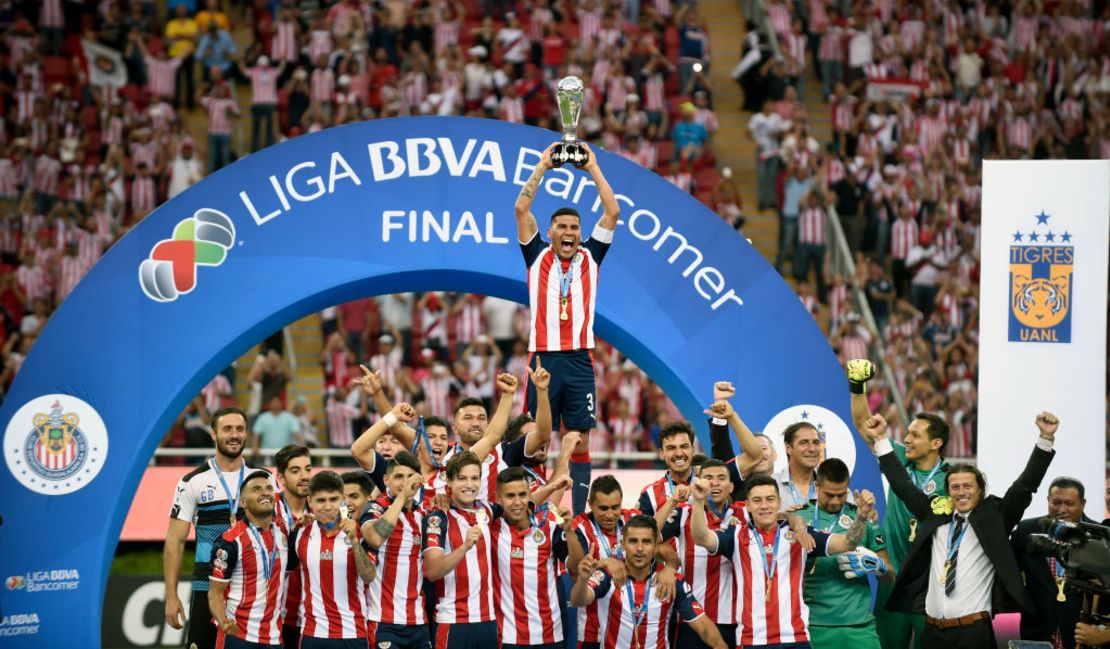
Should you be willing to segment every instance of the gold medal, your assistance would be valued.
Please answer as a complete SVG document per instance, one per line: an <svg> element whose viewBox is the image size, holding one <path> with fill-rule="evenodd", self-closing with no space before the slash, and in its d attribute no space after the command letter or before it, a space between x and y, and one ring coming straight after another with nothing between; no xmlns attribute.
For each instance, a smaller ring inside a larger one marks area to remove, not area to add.
<svg viewBox="0 0 1110 649"><path fill-rule="evenodd" d="M560 320L567 321L569 318L567 311L569 300L568 298L561 298L561 307Z"/></svg>
<svg viewBox="0 0 1110 649"><path fill-rule="evenodd" d="M943 565L942 569L941 574L938 580L941 585L945 586L947 581L947 577L951 564L951 560L946 560Z"/></svg>
<svg viewBox="0 0 1110 649"><path fill-rule="evenodd" d="M910 531L908 538L909 542L914 542L916 535L917 525L917 521L915 518L911 518L909 522Z"/></svg>
<svg viewBox="0 0 1110 649"><path fill-rule="evenodd" d="M1064 577L1058 576L1055 580L1058 591L1056 597L1056 602L1065 602L1067 598L1064 591L1066 581Z"/></svg>
<svg viewBox="0 0 1110 649"><path fill-rule="evenodd" d="M769 599L771 595L772 583L772 579L769 577L765 577L765 599Z"/></svg>
<svg viewBox="0 0 1110 649"><path fill-rule="evenodd" d="M552 509L550 511L552 518L556 524L556 525L561 526L564 524L564 519L560 515L557 510Z"/></svg>

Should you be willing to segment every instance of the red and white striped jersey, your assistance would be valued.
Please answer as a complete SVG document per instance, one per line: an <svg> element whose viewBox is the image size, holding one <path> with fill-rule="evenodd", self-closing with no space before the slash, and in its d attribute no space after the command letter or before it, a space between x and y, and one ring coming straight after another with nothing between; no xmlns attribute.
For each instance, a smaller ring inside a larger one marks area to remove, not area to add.
<svg viewBox="0 0 1110 649"><path fill-rule="evenodd" d="M1039 19L1035 16L1014 16L1011 30L1012 48L1014 52L1027 52L1031 51L1035 43Z"/></svg>
<svg viewBox="0 0 1110 649"><path fill-rule="evenodd" d="M666 110L665 80L662 74L656 73L647 77L644 81L644 107L646 111L653 112Z"/></svg>
<svg viewBox="0 0 1110 649"><path fill-rule="evenodd" d="M317 62L320 57L329 58L334 48L334 43L330 32L326 29L317 29L310 32L306 48L309 59L313 63Z"/></svg>
<svg viewBox="0 0 1110 649"><path fill-rule="evenodd" d="M439 20L435 22L433 35L434 37L434 50L437 55L442 53L450 44L456 44L459 42L460 26L460 20Z"/></svg>
<svg viewBox="0 0 1110 649"><path fill-rule="evenodd" d="M135 217L140 218L148 214L153 211L157 204L156 186L153 177L149 176L136 176L131 183L130 202L132 213Z"/></svg>
<svg viewBox="0 0 1110 649"><path fill-rule="evenodd" d="M403 625L421 625L426 623L423 590L423 564L421 550L422 524L427 511L418 506L410 511L402 510L393 532L377 550L378 576L370 585L371 591L368 617L372 622ZM395 499L389 496L384 496L370 504L360 520L361 524L376 520L382 516Z"/></svg>
<svg viewBox="0 0 1110 649"><path fill-rule="evenodd" d="M802 74L805 68L806 60L807 35L801 34L788 33L781 38L781 42L783 46L784 53L787 57L786 73L789 75L797 76Z"/></svg>
<svg viewBox="0 0 1110 649"><path fill-rule="evenodd" d="M600 33L603 15L602 11L597 9L590 11L580 8L576 10L576 15L579 25L579 46L583 48L592 43L594 38Z"/></svg>
<svg viewBox="0 0 1110 649"><path fill-rule="evenodd" d="M828 287L829 318L831 323L830 330L839 324L845 312L845 306L849 300L849 292L846 284L842 283Z"/></svg>
<svg viewBox="0 0 1110 649"><path fill-rule="evenodd" d="M39 14L39 25L46 28L63 28L65 25L65 18L61 0L43 0L41 6Z"/></svg>
<svg viewBox="0 0 1110 649"><path fill-rule="evenodd" d="M895 220L891 227L891 258L898 260L905 260L910 250L917 244L918 238L918 227L916 222L912 219L902 219L900 218Z"/></svg>
<svg viewBox="0 0 1110 649"><path fill-rule="evenodd" d="M240 113L237 103L232 98L219 98L211 96L202 97L201 103L206 108L209 122L208 133L214 135L231 135L231 115L239 115Z"/></svg>
<svg viewBox="0 0 1110 649"><path fill-rule="evenodd" d="M280 644L282 640L282 609L286 586L286 567L289 560L287 531L279 519L275 518L273 524L267 530L260 530L245 520L240 520L216 540L212 547L212 571L209 580L227 583L225 614L235 620L237 629L236 636L245 641L267 645ZM266 567L272 560L272 566L269 578L265 575ZM193 623L202 624L206 622L197 620Z"/></svg>
<svg viewBox="0 0 1110 649"><path fill-rule="evenodd" d="M16 270L16 281L25 294L28 304L33 304L34 300L47 297L51 289L49 279L44 270L40 266L24 264L19 266Z"/></svg>
<svg viewBox="0 0 1110 649"><path fill-rule="evenodd" d="M482 465L480 481L477 497L478 501L488 502L492 501L496 493L496 482L498 474L503 470L509 468L502 456L502 445L499 444L493 448L485 459ZM436 493L446 493L446 474L441 471L435 484ZM456 443L449 448L442 460L444 464L456 454L466 450Z"/></svg>
<svg viewBox="0 0 1110 649"><path fill-rule="evenodd" d="M366 588L359 575L355 564L354 551L345 534L338 532L328 536L318 522L314 521L308 527L294 531L291 542L293 551L290 557L290 568L300 572L301 588L300 617L303 636L319 638L365 638L367 633L366 611L367 607Z"/></svg>
<svg viewBox="0 0 1110 649"><path fill-rule="evenodd" d="M201 391L204 401L206 409L210 412L214 412L225 405L225 399L230 399L233 394L233 389L228 379L222 374L217 374Z"/></svg>
<svg viewBox="0 0 1110 649"><path fill-rule="evenodd" d="M540 523L521 530L501 516L497 518L492 528L496 557L496 569L494 575L495 598L501 618L501 639L503 644L530 645L559 643L563 641L562 622L557 586L559 563L567 560L567 543L565 533L550 517L545 517Z"/></svg>
<svg viewBox="0 0 1110 649"><path fill-rule="evenodd" d="M444 416L452 411L452 404L451 391L452 387L457 387L457 381L451 376L439 376L429 375L420 383L428 413L433 415Z"/></svg>
<svg viewBox="0 0 1110 649"><path fill-rule="evenodd" d="M673 544L682 563L682 573L696 600L701 603L709 618L719 624L736 624L737 585L733 578L733 568L728 558L711 554L704 548L695 544L693 538L690 505L680 504L672 513L660 531L664 540L674 539ZM747 518L747 512L743 502L732 502L723 512L723 518L719 518L707 507L706 514L709 530L714 531L734 525L743 525Z"/></svg>
<svg viewBox="0 0 1110 649"><path fill-rule="evenodd" d="M758 531L748 518L739 523L715 532L717 543L716 554L729 559L737 589L738 645L771 645L785 643L808 642L808 609L802 597L802 582L807 554L784 521L769 532ZM808 531L816 541L814 556L825 556L828 535L812 528ZM769 563L774 566L770 575L766 567Z"/></svg>
<svg viewBox="0 0 1110 649"><path fill-rule="evenodd" d="M918 141L923 151L927 154L934 150L942 144L944 137L948 130L946 125L942 119L925 116L921 118L918 123Z"/></svg>
<svg viewBox="0 0 1110 649"><path fill-rule="evenodd" d="M249 69L248 74L251 81L252 104L278 104L277 85L278 70L274 67L264 66L257 66Z"/></svg>
<svg viewBox="0 0 1110 649"><path fill-rule="evenodd" d="M788 6L783 2L771 2L766 7L767 17L773 30L781 36L791 33L791 16Z"/></svg>
<svg viewBox="0 0 1110 649"><path fill-rule="evenodd" d="M480 305L467 298L455 314L455 329L457 342L463 344L470 344L478 337L485 334L485 325Z"/></svg>
<svg viewBox="0 0 1110 649"><path fill-rule="evenodd" d="M689 623L706 614L681 578L676 581L676 596L665 602L661 601L655 592L654 573L646 581L638 581L629 576L625 582L617 585L606 570L598 569L587 582L595 597L595 603L607 621L605 633L599 642L603 649L626 649L630 647L641 647L645 649L669 649L671 621L676 615L684 622ZM655 574L662 570L664 566L656 564L654 568ZM637 617L636 611L641 611L642 617Z"/></svg>
<svg viewBox="0 0 1110 649"><path fill-rule="evenodd" d="M1028 151L1032 143L1032 128L1031 120L1025 116L1014 116L1006 119L1006 135L1007 145L1012 148L1022 151Z"/></svg>
<svg viewBox="0 0 1110 649"><path fill-rule="evenodd" d="M545 243L537 231L529 241L520 244L528 270L527 280L532 317L529 336L529 352L588 350L594 347L593 329L598 276L601 263L611 244L614 232L596 225L589 239L582 243L572 259L568 261L558 257L551 244ZM561 301L564 284L567 288L566 304ZM560 317L565 311L567 319Z"/></svg>
<svg viewBox="0 0 1110 649"><path fill-rule="evenodd" d="M325 407L325 412L329 430L329 440L333 448L345 448L354 443L353 423L359 414L359 409L337 398L331 397Z"/></svg>
<svg viewBox="0 0 1110 649"><path fill-rule="evenodd" d="M839 345L840 356L842 363L855 358L865 358L868 354L868 347L871 340L871 336L869 332L860 325L850 329L841 337Z"/></svg>
<svg viewBox="0 0 1110 649"><path fill-rule="evenodd" d="M275 62L285 61L290 62L296 61L298 54L298 47L296 33L296 25L295 21L289 21L281 20L276 23L276 28L271 41L271 47L270 51L271 57Z"/></svg>
<svg viewBox="0 0 1110 649"><path fill-rule="evenodd" d="M825 245L826 216L824 207L813 207L804 209L800 212L798 227L799 227L798 236L799 243L814 245Z"/></svg>
<svg viewBox="0 0 1110 649"><path fill-rule="evenodd" d="M58 262L58 270L55 289L55 295L56 299L59 303L66 298L83 276L86 270L85 266L80 258L76 256L65 255L60 258Z"/></svg>
<svg viewBox="0 0 1110 649"><path fill-rule="evenodd" d="M476 526L483 528L481 537L452 571L436 582L437 600L434 620L440 624L487 622L495 620L497 615L491 582L494 565L493 548L490 525L500 514L494 507L478 500L475 510L463 510L453 506L448 510L435 510L424 516L423 553L436 549L448 553L464 544L469 528Z"/></svg>
<svg viewBox="0 0 1110 649"><path fill-rule="evenodd" d="M823 33L819 41L818 58L823 61L843 61L843 31L840 27L834 26L829 26L827 30Z"/></svg>
<svg viewBox="0 0 1110 649"><path fill-rule="evenodd" d="M596 559L619 558L623 556L620 549L623 536L623 526L631 517L640 513L636 510L622 510L615 532L611 534L602 529L590 511L576 516L574 529L580 543L586 554ZM598 642L605 633L609 618L599 616L599 605L596 601L588 606L578 608L577 618L578 642Z"/></svg>
<svg viewBox="0 0 1110 649"><path fill-rule="evenodd" d="M283 624L299 628L301 624L300 613L300 603L302 598L300 570L288 570L286 592L283 604ZM275 506L275 518L281 518L286 529L293 529L310 509L306 502L304 512L299 516L293 513L282 492L277 494L277 502Z"/></svg>
<svg viewBox="0 0 1110 649"><path fill-rule="evenodd" d="M677 483L672 479L669 471L666 471L661 478L643 488L638 501L638 509L646 515L653 516L666 501L675 488L676 484L689 484L693 478L692 471L685 481Z"/></svg>
<svg viewBox="0 0 1110 649"><path fill-rule="evenodd" d="M157 97L173 97L175 92L177 70L181 63L181 59L174 58L170 59L161 59L154 57L146 57L145 61L148 79L147 88L151 94Z"/></svg>
<svg viewBox="0 0 1110 649"><path fill-rule="evenodd" d="M319 101L327 104L331 103L335 93L335 76L333 71L327 68L318 68L313 70L310 76L311 99L314 101Z"/></svg>
<svg viewBox="0 0 1110 649"><path fill-rule="evenodd" d="M638 451L638 445L643 436L643 432L639 421L631 417L623 418L616 417L610 420L607 427L611 437L611 448L613 452L622 453L629 453Z"/></svg>
<svg viewBox="0 0 1110 649"><path fill-rule="evenodd" d="M34 168L34 179L33 186L36 191L48 195L56 195L58 188L58 182L63 166L60 161L48 155L44 154L36 157Z"/></svg>

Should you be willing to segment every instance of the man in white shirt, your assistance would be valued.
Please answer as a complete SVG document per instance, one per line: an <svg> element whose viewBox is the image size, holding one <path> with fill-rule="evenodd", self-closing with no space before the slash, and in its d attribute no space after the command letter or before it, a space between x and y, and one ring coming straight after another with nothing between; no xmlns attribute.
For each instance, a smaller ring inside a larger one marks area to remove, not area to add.
<svg viewBox="0 0 1110 649"><path fill-rule="evenodd" d="M778 170L778 136L790 129L791 122L784 119L773 110L775 102L768 100L763 103L762 111L753 115L749 121L748 128L750 136L757 144L757 192L759 209L771 209L777 207L777 199L775 189L775 181Z"/></svg>

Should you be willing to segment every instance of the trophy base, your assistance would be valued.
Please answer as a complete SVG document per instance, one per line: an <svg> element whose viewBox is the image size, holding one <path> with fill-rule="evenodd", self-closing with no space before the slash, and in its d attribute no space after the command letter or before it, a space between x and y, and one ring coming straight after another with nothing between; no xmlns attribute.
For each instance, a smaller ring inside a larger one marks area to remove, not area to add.
<svg viewBox="0 0 1110 649"><path fill-rule="evenodd" d="M589 155L586 149L577 142L562 142L558 146L551 154L551 158L552 164L556 167L561 167L566 164L571 164L581 169L589 160Z"/></svg>

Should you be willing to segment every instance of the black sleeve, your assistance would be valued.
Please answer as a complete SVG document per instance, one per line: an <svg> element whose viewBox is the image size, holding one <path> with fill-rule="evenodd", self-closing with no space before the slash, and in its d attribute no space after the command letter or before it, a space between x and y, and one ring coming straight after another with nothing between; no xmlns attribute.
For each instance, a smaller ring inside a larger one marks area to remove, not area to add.
<svg viewBox="0 0 1110 649"><path fill-rule="evenodd" d="M596 239L592 236L581 244L589 251L597 264L600 265L609 249L611 244Z"/></svg>
<svg viewBox="0 0 1110 649"><path fill-rule="evenodd" d="M373 483L383 495L387 492L385 483L384 481L388 462L375 449L374 453L375 455L374 470L365 472Z"/></svg>
<svg viewBox="0 0 1110 649"><path fill-rule="evenodd" d="M553 529L552 538L552 552L559 561L566 562L569 554L565 530L557 526Z"/></svg>
<svg viewBox="0 0 1110 649"><path fill-rule="evenodd" d="M642 513L648 516L654 516L655 512L654 504L650 496L650 488L645 488L641 493L639 498L637 507L640 511Z"/></svg>
<svg viewBox="0 0 1110 649"><path fill-rule="evenodd" d="M238 545L236 541L229 541L220 536L212 546L212 566L210 579L223 582L230 581L238 560Z"/></svg>
<svg viewBox="0 0 1110 649"><path fill-rule="evenodd" d="M1002 500L1002 509L1003 521L1007 534L1018 523L1031 502L1033 495L1039 487L1055 454L1055 451L1045 451L1039 447L1035 447L1023 471L1007 491Z"/></svg>
<svg viewBox="0 0 1110 649"><path fill-rule="evenodd" d="M287 572L292 572L299 566L299 559L296 552L297 543L299 536L303 529L298 527L294 529L289 538L288 547L288 553Z"/></svg>
<svg viewBox="0 0 1110 649"><path fill-rule="evenodd" d="M526 266L530 268L546 247L546 245L538 230L527 243L519 243L525 262Z"/></svg>
<svg viewBox="0 0 1110 649"><path fill-rule="evenodd" d="M501 442L501 456L506 465L510 467L518 467L523 465L525 460L525 450L527 435L522 435L516 439L510 442Z"/></svg>
<svg viewBox="0 0 1110 649"><path fill-rule="evenodd" d="M732 439L728 425L715 423L715 418L709 418L709 424L711 447L711 458L726 462L734 458L737 454L733 447Z"/></svg>
<svg viewBox="0 0 1110 649"><path fill-rule="evenodd" d="M931 506L932 497L925 494L914 485L908 474L906 469L900 462L896 453L892 451L879 457L879 463L882 474L887 478L891 489L913 515L921 521L926 518L932 513Z"/></svg>

